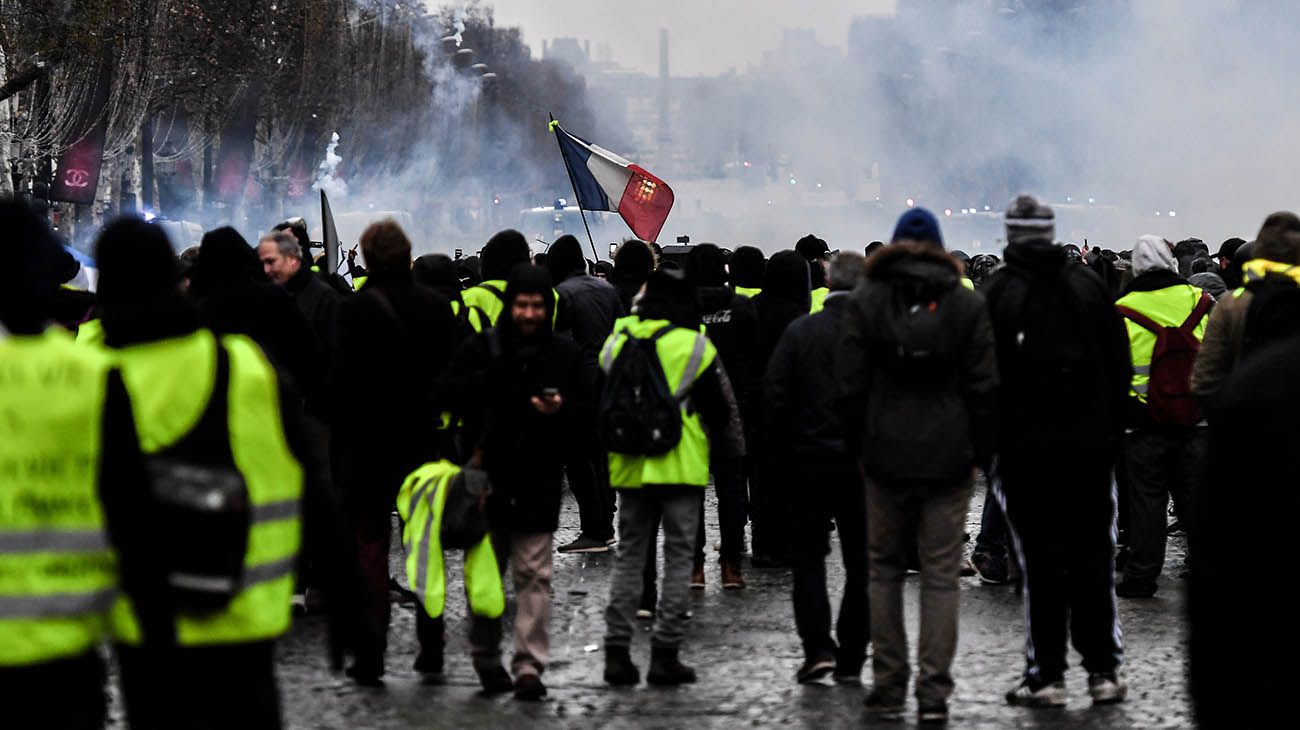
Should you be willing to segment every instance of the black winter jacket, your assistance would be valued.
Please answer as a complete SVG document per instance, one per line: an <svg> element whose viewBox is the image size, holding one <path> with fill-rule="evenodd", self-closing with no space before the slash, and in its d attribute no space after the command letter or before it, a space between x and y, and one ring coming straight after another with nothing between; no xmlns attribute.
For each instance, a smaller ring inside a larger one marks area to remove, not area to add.
<svg viewBox="0 0 1300 730"><path fill-rule="evenodd" d="M614 322L626 312L616 288L606 281L583 273L578 273L567 277L555 286L561 300L560 306L568 315L564 318L572 338L581 350L584 365L592 376L598 369L598 358L600 349L613 328Z"/></svg>
<svg viewBox="0 0 1300 730"><path fill-rule="evenodd" d="M341 397L335 403L333 445L342 458L342 487L350 509L389 510L404 478L423 463L438 457L438 429L442 405L435 400L435 377L448 363L456 336L456 323L446 298L412 281L408 271L405 276L383 277L373 273L363 291L341 303L339 323L339 352L335 362L331 392L337 394L359 392L361 397L348 402Z"/></svg>
<svg viewBox="0 0 1300 730"><path fill-rule="evenodd" d="M995 274L984 291L996 338L1000 383L998 394L998 450L1004 460L1058 453L1077 453L1085 447L1111 447L1121 433L1126 422L1131 374L1129 344L1125 327L1102 280L1088 267L1067 264L1062 248L1046 242L1014 244L1005 249L1006 266Z"/></svg>
<svg viewBox="0 0 1300 730"><path fill-rule="evenodd" d="M772 443L780 445L785 453L800 460L842 459L846 457L844 435L836 408L836 389L833 375L836 345L845 307L849 298L849 292L832 292L826 299L823 311L797 319L787 327L770 361L764 381L764 400L766 407L766 432L771 434Z"/></svg>
<svg viewBox="0 0 1300 730"><path fill-rule="evenodd" d="M762 388L763 367L757 310L753 302L747 297L736 294L730 287L697 287L698 308L709 339L715 346L742 412L747 412L749 404L756 404Z"/></svg>
<svg viewBox="0 0 1300 730"><path fill-rule="evenodd" d="M570 340L548 334L525 341L504 325L466 339L439 383L439 391L464 422L463 435L467 448L481 445L485 467L494 489L487 505L491 527L518 532L553 532L557 529L562 490L562 468L572 454L590 452L590 445L581 442L594 410L591 387L583 373L581 349ZM530 402L546 388L557 388L564 403L559 413L543 416ZM493 353L492 338L496 338L499 355Z"/></svg>
<svg viewBox="0 0 1300 730"><path fill-rule="evenodd" d="M855 290L846 306L836 357L837 392L848 448L859 448L865 473L883 484L938 487L971 479L973 467L987 464L992 455L994 426L994 395L998 380L992 331L982 296L960 286L961 264L941 250L922 243L898 243L881 248L866 262L866 280Z"/></svg>
<svg viewBox="0 0 1300 730"><path fill-rule="evenodd" d="M342 298L340 294L323 281L304 265L285 285L314 332L322 352L327 359L325 371L338 348L338 311Z"/></svg>

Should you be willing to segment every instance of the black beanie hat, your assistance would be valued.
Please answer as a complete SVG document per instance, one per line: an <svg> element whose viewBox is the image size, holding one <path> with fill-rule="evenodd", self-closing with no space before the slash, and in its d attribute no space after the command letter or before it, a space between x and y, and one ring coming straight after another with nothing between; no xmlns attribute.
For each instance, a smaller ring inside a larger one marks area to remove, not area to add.
<svg viewBox="0 0 1300 730"><path fill-rule="evenodd" d="M499 280L507 278L517 265L531 262L531 250L523 234L516 230L508 229L493 235L485 245L481 253L481 275L483 280Z"/></svg>
<svg viewBox="0 0 1300 730"><path fill-rule="evenodd" d="M566 234L556 239L547 250L545 265L551 276L552 280L557 283L577 273L586 273L586 261L583 254L581 245L576 237Z"/></svg>

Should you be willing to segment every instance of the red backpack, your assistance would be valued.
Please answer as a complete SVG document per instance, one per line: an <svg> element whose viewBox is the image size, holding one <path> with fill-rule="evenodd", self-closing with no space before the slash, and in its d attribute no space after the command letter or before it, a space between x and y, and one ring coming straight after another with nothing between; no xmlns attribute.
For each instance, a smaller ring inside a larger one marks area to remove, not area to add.
<svg viewBox="0 0 1300 730"><path fill-rule="evenodd" d="M1148 412L1155 423L1183 426L1195 426L1202 418L1200 402L1191 394L1190 378L1201 343L1195 336L1195 330L1212 307L1213 299L1204 292L1185 321L1179 327L1164 327L1139 311L1117 304L1118 311L1125 317L1156 335L1150 366L1147 399Z"/></svg>

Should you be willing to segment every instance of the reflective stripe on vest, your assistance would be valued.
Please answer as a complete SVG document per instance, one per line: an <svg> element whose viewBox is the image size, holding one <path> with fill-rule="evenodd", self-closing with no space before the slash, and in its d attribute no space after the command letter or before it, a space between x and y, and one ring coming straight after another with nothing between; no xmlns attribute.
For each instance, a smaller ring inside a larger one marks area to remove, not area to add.
<svg viewBox="0 0 1300 730"><path fill-rule="evenodd" d="M1117 301L1117 305L1125 306L1147 316L1162 326L1176 327L1184 323L1199 301L1203 292L1199 288L1188 284L1178 284L1150 291L1133 291ZM1133 369L1131 393L1142 402L1146 403L1151 363L1157 338L1156 334L1125 317L1124 319L1130 344ZM1194 331L1197 340L1202 340L1209 316L1201 319Z"/></svg>
<svg viewBox="0 0 1300 730"><path fill-rule="evenodd" d="M283 633L289 627L295 563L301 539L300 506L303 483L303 470L290 450L284 432L276 374L256 344L242 336L222 336L221 341L229 353L230 368L228 425L235 465L248 485L252 516L240 591L224 609L210 614L181 614L176 617L177 642L183 646L199 646L271 639ZM140 440L145 453L155 453L178 441L194 427L209 402L215 380L217 339L210 331L202 330L182 337L135 345L115 351L132 401ZM123 596L112 611L115 639L128 644L138 643L141 635L128 597Z"/></svg>
<svg viewBox="0 0 1300 730"><path fill-rule="evenodd" d="M716 357L716 349L705 335L683 328L665 334L654 344L670 388L682 400L682 436L675 448L666 454L655 457L634 456L612 453L608 455L611 484L613 488L634 489L649 486L707 486L709 475L709 452L708 441L700 417L685 400L697 380L713 363ZM599 362L601 368L607 373L630 335L644 340L670 324L663 320L643 320L633 315L617 320L613 331L602 349Z"/></svg>
<svg viewBox="0 0 1300 730"><path fill-rule="evenodd" d="M396 507L404 521L403 542L407 554L405 564L408 583L419 598L427 614L434 618L441 616L445 608L446 588L445 565L440 537L442 518L449 486L461 469L450 462L443 460L425 464L408 476L398 494ZM488 618L499 618L504 611L505 599L500 570L489 536L485 535L478 544L466 552L464 563L464 578L470 609L476 615Z"/></svg>
<svg viewBox="0 0 1300 730"><path fill-rule="evenodd" d="M117 582L115 559L106 534L98 490L104 405L110 361L100 349L78 346L67 332L54 328L40 335L0 338L0 667L26 666L79 655L95 647L102 638Z"/></svg>

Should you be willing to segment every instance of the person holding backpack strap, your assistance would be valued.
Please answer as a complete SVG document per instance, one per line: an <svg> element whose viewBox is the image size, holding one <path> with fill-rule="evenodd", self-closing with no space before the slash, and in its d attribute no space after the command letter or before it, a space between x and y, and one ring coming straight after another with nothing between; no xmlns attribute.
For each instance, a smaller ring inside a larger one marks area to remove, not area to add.
<svg viewBox="0 0 1300 730"><path fill-rule="evenodd" d="M1130 524L1130 557L1125 566L1123 581L1116 586L1116 595L1129 598L1152 597L1164 562L1168 498L1172 495L1177 519L1187 524L1190 496L1204 467L1206 443L1200 404L1191 391L1191 375L1213 299L1180 276L1169 244L1158 236L1140 236L1133 249L1134 279L1115 307L1124 318L1130 343L1133 372L1131 389L1132 421L1124 439L1125 464L1129 474Z"/></svg>
<svg viewBox="0 0 1300 730"><path fill-rule="evenodd" d="M652 642L652 660L647 679L652 684L674 685L696 681L695 670L679 662L679 647L683 638L700 503L710 475L710 442L725 443L734 415L721 386L715 347L699 330L694 293L681 272L660 270L650 276L637 313L619 320L601 352L600 365L607 376L597 415L608 448L611 485L618 494L619 541L606 612L604 681L614 685L638 684L641 675L628 653L636 625L635 616L643 588L642 573L649 551L654 550L661 517L664 531L664 579Z"/></svg>

